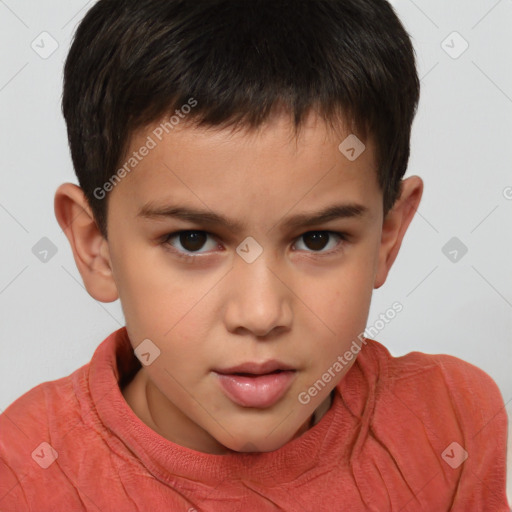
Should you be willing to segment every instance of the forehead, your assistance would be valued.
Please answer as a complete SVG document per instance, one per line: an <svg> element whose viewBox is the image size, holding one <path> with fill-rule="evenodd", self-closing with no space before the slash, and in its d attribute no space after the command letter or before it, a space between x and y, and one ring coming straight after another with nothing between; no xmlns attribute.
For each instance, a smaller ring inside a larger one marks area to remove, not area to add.
<svg viewBox="0 0 512 512"><path fill-rule="evenodd" d="M249 204L280 214L300 202L304 205L334 200L342 191L352 202L365 200L368 206L378 189L373 140L363 140L341 126L334 128L314 114L310 114L296 135L287 116L276 116L256 129L239 128L199 127L187 122L186 118L180 123L172 125L164 119L147 126L134 133L122 164L131 169L119 185L114 188L111 195L129 199L130 207L141 209L150 202L154 205L160 203L184 202L228 213L232 205L231 217L242 213L242 208Z"/></svg>

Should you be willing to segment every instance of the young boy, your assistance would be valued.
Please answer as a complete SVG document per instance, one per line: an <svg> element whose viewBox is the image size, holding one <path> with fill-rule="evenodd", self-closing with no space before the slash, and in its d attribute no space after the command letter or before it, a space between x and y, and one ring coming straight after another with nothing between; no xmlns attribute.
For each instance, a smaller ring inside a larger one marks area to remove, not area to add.
<svg viewBox="0 0 512 512"><path fill-rule="evenodd" d="M409 157L410 132L420 93L412 42L391 7L385 0L98 0L78 27L65 67L63 105L72 157L80 185L63 184L55 195L55 214L67 237L89 295L102 302L121 301L127 325L102 341L89 363L67 377L39 385L15 401L0 418L0 511L93 511L401 511L508 512L505 492L506 414L500 391L487 373L455 357L414 352L395 359L382 344L364 336L373 289L383 286L422 196L423 182L417 175L403 180ZM385 315L392 318L403 308L397 300Z"/></svg>

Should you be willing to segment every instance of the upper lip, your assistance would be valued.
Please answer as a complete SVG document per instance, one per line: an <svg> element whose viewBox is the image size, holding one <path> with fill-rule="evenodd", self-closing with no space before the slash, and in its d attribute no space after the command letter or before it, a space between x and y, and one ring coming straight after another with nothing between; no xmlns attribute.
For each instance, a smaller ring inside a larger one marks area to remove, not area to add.
<svg viewBox="0 0 512 512"><path fill-rule="evenodd" d="M217 373L224 374L246 373L258 375L268 374L277 370L295 370L294 368L277 360L269 360L261 363L253 362L246 362L236 366L215 370Z"/></svg>

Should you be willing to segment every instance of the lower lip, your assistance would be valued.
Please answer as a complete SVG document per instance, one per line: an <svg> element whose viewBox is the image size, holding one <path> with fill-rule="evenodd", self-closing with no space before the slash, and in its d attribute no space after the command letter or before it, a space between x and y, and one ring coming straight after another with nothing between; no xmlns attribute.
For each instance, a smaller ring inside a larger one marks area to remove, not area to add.
<svg viewBox="0 0 512 512"><path fill-rule="evenodd" d="M232 374L218 374L219 382L227 396L234 402L244 407L265 408L272 406L282 398L289 388L295 376L296 371L284 371L280 372L255 376L247 376Z"/></svg>

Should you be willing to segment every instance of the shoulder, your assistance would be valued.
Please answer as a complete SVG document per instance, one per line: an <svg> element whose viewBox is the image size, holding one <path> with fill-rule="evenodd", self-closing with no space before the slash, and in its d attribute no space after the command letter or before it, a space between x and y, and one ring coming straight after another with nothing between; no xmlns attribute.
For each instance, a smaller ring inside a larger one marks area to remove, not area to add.
<svg viewBox="0 0 512 512"><path fill-rule="evenodd" d="M105 474L125 465L127 459L134 460L131 454L104 423L98 409L103 399L103 413L111 410L107 397L115 393L118 382L133 365L133 358L125 329L121 328L108 336L96 349L90 361L67 376L57 380L45 382L33 388L13 402L0 416L0 510L7 511L37 510L43 512L54 510L81 510L85 507L82 501L81 487L96 482L101 482ZM114 410L112 422L124 420ZM122 492L120 483L118 491Z"/></svg>
<svg viewBox="0 0 512 512"><path fill-rule="evenodd" d="M388 356L388 384L395 392L403 393L404 391L419 398L423 397L424 401L433 401L437 407L444 407L460 413L477 426L484 422L489 420L489 415L504 413L504 402L500 390L494 380L482 369L457 357L445 354L427 354L419 352L412 352L403 356L397 357Z"/></svg>
<svg viewBox="0 0 512 512"><path fill-rule="evenodd" d="M377 341L369 338L363 338L356 365L363 374L368 386L376 391L377 405L385 402L389 406L391 401L398 401L411 411L432 416L437 410L450 415L460 415L461 424L466 426L470 423L476 428L489 421L490 416L498 415L497 423L506 419L503 397L495 381L482 369L455 356L444 354L430 354L414 351L401 356L393 356L385 346Z"/></svg>
<svg viewBox="0 0 512 512"><path fill-rule="evenodd" d="M414 352L394 358L382 344L368 339L372 355L379 365L379 376L376 388L376 401L371 428L383 438L390 446L394 446L403 467L407 466L409 459L421 460L423 470L427 467L443 476L443 482L450 482L456 490L453 510L483 510L480 506L485 503L489 507L485 510L504 510L505 495L507 429L508 420L503 397L496 383L485 371L470 363L451 355ZM410 472L417 469L409 467Z"/></svg>
<svg viewBox="0 0 512 512"><path fill-rule="evenodd" d="M79 416L79 402L75 390L76 381L82 376L84 366L70 375L53 381L43 382L31 389L11 403L0 416L0 427L3 435L0 441L0 451L8 441L17 442L18 439L26 439L36 434L40 436L49 434L50 430L54 430L55 425L54 418L61 425L74 418L70 415Z"/></svg>
<svg viewBox="0 0 512 512"><path fill-rule="evenodd" d="M80 422L80 404L75 391L75 386L83 371L83 367L68 376L57 380L45 382L36 386L15 400L0 416L0 508L7 511L10 503L15 504L13 510L21 510L31 501L24 489L28 481L33 489L39 488L43 489L51 483L45 480L50 476L45 470L57 459L58 455L54 448L57 443L57 437L65 436L67 432ZM55 477L55 468L51 473Z"/></svg>
<svg viewBox="0 0 512 512"><path fill-rule="evenodd" d="M441 396L435 393L439 390L456 402L472 407L482 400L484 408L497 410L504 407L503 397L495 381L482 369L455 356L444 354L430 354L414 351L402 356L392 356L387 348L377 341L366 338L366 344L370 349L373 358L378 362L379 370L379 383L381 387L398 392L421 396L426 400L430 397L440 400Z"/></svg>
<svg viewBox="0 0 512 512"><path fill-rule="evenodd" d="M507 424L505 406L501 392L494 380L482 369L455 356L444 354L428 354L416 351L397 357L392 356L386 347L374 340L366 339L374 357L379 363L380 372L379 379L379 389L381 393L388 393L416 412L432 415L436 412L454 415L460 424L476 432L493 420L498 429L506 429Z"/></svg>

